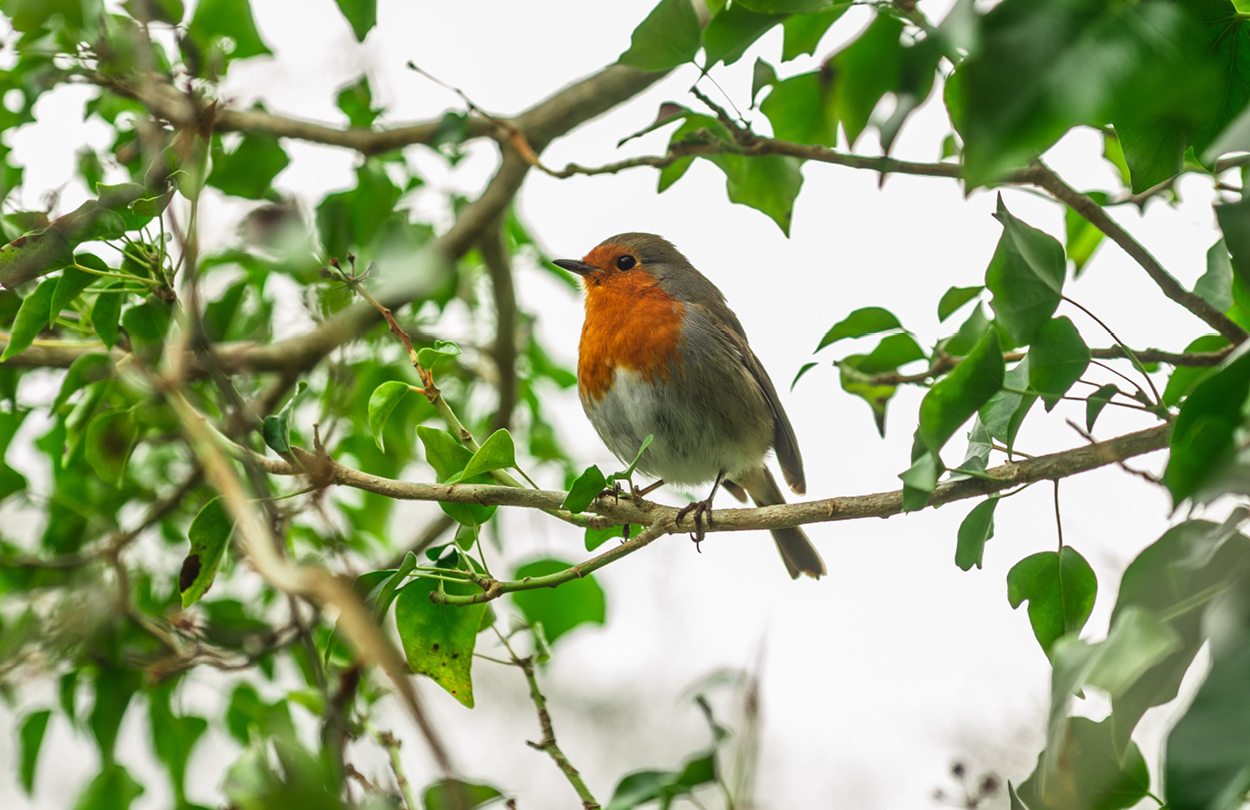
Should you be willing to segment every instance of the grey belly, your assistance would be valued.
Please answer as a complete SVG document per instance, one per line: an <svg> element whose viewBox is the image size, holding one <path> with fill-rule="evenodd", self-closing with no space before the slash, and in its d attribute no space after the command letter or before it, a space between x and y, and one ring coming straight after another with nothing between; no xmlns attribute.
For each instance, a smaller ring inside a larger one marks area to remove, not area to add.
<svg viewBox="0 0 1250 810"><path fill-rule="evenodd" d="M655 385L644 382L633 371L617 368L611 390L597 402L582 401L586 412L607 447L624 463L632 461L647 434L655 437L645 452L637 468L646 475L662 478L668 483L694 485L712 481L723 470L730 479L759 467L772 444L773 427L772 414L753 380L751 389L745 388L742 380L716 386L717 390L695 384L672 386L657 380Z"/></svg>

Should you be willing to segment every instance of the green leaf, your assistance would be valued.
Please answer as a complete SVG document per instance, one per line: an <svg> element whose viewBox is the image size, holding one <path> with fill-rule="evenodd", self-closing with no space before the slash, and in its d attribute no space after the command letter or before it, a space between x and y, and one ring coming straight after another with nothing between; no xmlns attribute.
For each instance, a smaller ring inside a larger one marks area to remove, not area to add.
<svg viewBox="0 0 1250 810"><path fill-rule="evenodd" d="M869 377L861 372L852 364L847 362L852 358L848 358L837 364L840 371L840 383L843 390L864 400L871 408L879 434L884 438L886 410L889 402L897 390L896 386L871 384Z"/></svg>
<svg viewBox="0 0 1250 810"><path fill-rule="evenodd" d="M852 148L867 125L869 117L882 97L895 89L901 72L903 51L900 42L903 25L899 19L886 13L878 13L873 22L854 42L833 57L833 64L838 76L835 88L837 117L841 122L848 141Z"/></svg>
<svg viewBox="0 0 1250 810"><path fill-rule="evenodd" d="M98 745L103 763L112 763L119 729L131 699L141 683L141 675L139 670L114 668L110 667L101 670L95 679L95 700L89 718L89 726Z"/></svg>
<svg viewBox="0 0 1250 810"><path fill-rule="evenodd" d="M427 787L422 796L422 807L426 810L470 810L482 806L503 795L496 789L491 786L469 783L458 780L440 780Z"/></svg>
<svg viewBox="0 0 1250 810"><path fill-rule="evenodd" d="M1198 155L1206 153L1216 137L1224 130L1245 110L1250 99L1250 26L1241 8L1226 0L1186 0L1183 4L1201 24L1203 54L1213 67L1216 80L1206 94L1208 106L1207 114L1198 119L1199 125L1193 139L1193 148Z"/></svg>
<svg viewBox="0 0 1250 810"><path fill-rule="evenodd" d="M410 390L410 386L405 382L392 380L383 383L376 387L369 398L367 414L369 428L379 450L385 452L382 433L386 423L391 414L399 403L407 394Z"/></svg>
<svg viewBox="0 0 1250 810"><path fill-rule="evenodd" d="M858 337L903 328L895 315L886 309L879 307L867 307L856 310L830 328L821 340L815 351L819 351L829 345L842 339Z"/></svg>
<svg viewBox="0 0 1250 810"><path fill-rule="evenodd" d="M736 3L716 14L703 31L703 45L706 57L706 67L710 68L720 61L729 66L740 59L748 48L765 33L786 18L786 14L763 14L752 11L740 4Z"/></svg>
<svg viewBox="0 0 1250 810"><path fill-rule="evenodd" d="M106 347L110 348L114 346L117 339L119 318L125 294L120 292L123 282L119 280L115 280L104 285L97 297L91 311L91 325Z"/></svg>
<svg viewBox="0 0 1250 810"><path fill-rule="evenodd" d="M1017 345L1029 345L1037 333L1051 318L1061 299L1066 265L1062 246L1053 237L1022 222L1008 212L999 194L996 218L1003 224L1003 232L986 272L986 285L993 294L991 305L997 319Z"/></svg>
<svg viewBox="0 0 1250 810"><path fill-rule="evenodd" d="M1008 600L1013 609L1018 608L1025 600L1029 601L1028 614L1035 636L1048 656L1055 641L1063 635L1080 632L1092 611L1097 589L1095 574L1083 557L1071 547L1065 546L1058 552L1041 552L1027 557L1016 564L1008 573Z"/></svg>
<svg viewBox="0 0 1250 810"><path fill-rule="evenodd" d="M812 361L803 364L800 368L792 382L789 390L793 391L798 381L812 369L819 365L816 361Z"/></svg>
<svg viewBox="0 0 1250 810"><path fill-rule="evenodd" d="M73 259L72 246L59 229L52 227L30 232L0 247L0 284L9 289L13 289L26 282L71 263Z"/></svg>
<svg viewBox="0 0 1250 810"><path fill-rule="evenodd" d="M833 0L735 0L753 11L764 13L807 14L821 11L830 6Z"/></svg>
<svg viewBox="0 0 1250 810"><path fill-rule="evenodd" d="M664 167L660 170L658 180L657 193L661 193L682 177L691 166L694 159L691 157L683 157L677 159L672 163Z"/></svg>
<svg viewBox="0 0 1250 810"><path fill-rule="evenodd" d="M984 544L994 536L994 527L993 516L999 498L990 497L976 505L961 523L958 531L955 558L956 565L966 572L975 565L978 569L982 568Z"/></svg>
<svg viewBox="0 0 1250 810"><path fill-rule="evenodd" d="M122 323L134 343L149 346L158 344L165 338L171 318L170 305L150 295L142 303L131 307L122 314Z"/></svg>
<svg viewBox="0 0 1250 810"><path fill-rule="evenodd" d="M132 778L122 764L110 763L105 765L99 773L94 776L80 795L73 810L128 810L132 802L144 793L144 788Z"/></svg>
<svg viewBox="0 0 1250 810"><path fill-rule="evenodd" d="M919 429L922 441L936 455L952 434L1002 388L1005 370L1002 350L996 330L991 328L967 357L962 360L947 376L933 385L921 402Z"/></svg>
<svg viewBox="0 0 1250 810"><path fill-rule="evenodd" d="M0 357L0 363L28 348L42 331L47 328L50 317L52 300L58 279L44 279L33 292L22 301L9 337L9 341Z"/></svg>
<svg viewBox="0 0 1250 810"><path fill-rule="evenodd" d="M1244 284L1250 287L1250 195L1235 203L1223 203L1214 205L1215 213L1227 247L1231 254L1233 268L1238 278Z"/></svg>
<svg viewBox="0 0 1250 810"><path fill-rule="evenodd" d="M1121 810L1134 806L1148 794L1151 776L1139 748L1132 743L1123 751L1117 750L1113 742L1114 716L1097 723L1084 717L1073 717L1065 725L1063 737L1055 745L1057 752L1048 750L1039 755L1039 767L1018 789L1019 798L1032 810ZM1046 773L1043 780L1041 761L1048 756L1053 756L1059 767Z"/></svg>
<svg viewBox="0 0 1250 810"><path fill-rule="evenodd" d="M850 365L863 374L872 375L897 370L899 367L926 358L925 352L910 334L902 333L885 336L869 354L845 359L842 363Z"/></svg>
<svg viewBox="0 0 1250 810"><path fill-rule="evenodd" d="M201 0L196 5L187 33L201 51L206 53L214 46L220 47L222 38L228 38L234 43L229 58L239 59L272 54L259 35L248 0Z"/></svg>
<svg viewBox="0 0 1250 810"><path fill-rule="evenodd" d="M262 422L262 437L268 447L281 455L289 455L291 451L289 442L290 430L290 421L294 405L307 386L302 380L297 386L296 391L278 413L266 416Z"/></svg>
<svg viewBox="0 0 1250 810"><path fill-rule="evenodd" d="M1086 429L1092 432L1095 422L1103 409L1119 391L1116 385L1108 384L1100 387L1087 398L1086 415Z"/></svg>
<svg viewBox="0 0 1250 810"><path fill-rule="evenodd" d="M1200 296L1219 312L1226 312L1233 303L1233 295L1232 291L1234 276L1230 253L1222 238L1208 250L1206 256L1206 271L1195 284L1194 293Z"/></svg>
<svg viewBox="0 0 1250 810"><path fill-rule="evenodd" d="M1237 449L1235 434L1243 422L1241 413L1250 390L1250 353L1242 355L1198 384L1185 400L1175 421L1170 441L1171 453L1162 481L1171 491L1175 503L1199 494L1205 485L1231 461Z"/></svg>
<svg viewBox="0 0 1250 810"><path fill-rule="evenodd" d="M201 599L213 583L223 555L233 532L234 524L220 498L214 498L201 508L187 531L190 544L190 551L183 564L179 578L179 588L183 610Z"/></svg>
<svg viewBox="0 0 1250 810"><path fill-rule="evenodd" d="M1115 131L1123 151L1124 159L1130 171L1131 189L1134 194L1139 194L1179 174L1183 166L1183 156L1190 142L1191 128L1184 122L1171 117L1158 117L1143 121L1124 121L1116 123Z"/></svg>
<svg viewBox="0 0 1250 810"><path fill-rule="evenodd" d="M1090 361L1089 349L1081 338L1078 330L1066 316L1049 320L1037 333L1029 351L1030 386L1041 394L1047 411L1052 410L1061 398L1084 373Z"/></svg>
<svg viewBox="0 0 1250 810"><path fill-rule="evenodd" d="M186 766L195 746L209 726L203 717L174 715L170 705L170 696L173 689L171 685L149 692L149 713L152 743L160 760L165 764L173 784L175 799L179 807L186 807L185 786Z"/></svg>
<svg viewBox="0 0 1250 810"><path fill-rule="evenodd" d="M33 791L38 760L48 721L51 713L48 709L30 713L22 724L20 731L21 753L20 776L23 788L28 796L33 795Z"/></svg>
<svg viewBox="0 0 1250 810"><path fill-rule="evenodd" d="M115 486L120 486L126 464L137 442L140 431L129 409L108 410L95 416L88 425L85 438L85 456L91 467L100 478Z"/></svg>
<svg viewBox="0 0 1250 810"><path fill-rule="evenodd" d="M471 478L461 475L473 455L449 433L426 426L418 426L417 431L426 451L426 458L435 471L439 482L477 483L490 483L491 479L484 475ZM497 507L476 504L450 503L439 503L443 511L463 525L478 526L485 524L493 515Z"/></svg>
<svg viewBox="0 0 1250 810"><path fill-rule="evenodd" d="M590 552L596 549L609 539L614 538L624 538L624 526L617 525L604 529L587 528L584 537L584 546L586 551Z"/></svg>
<svg viewBox="0 0 1250 810"><path fill-rule="evenodd" d="M903 483L903 502L902 507L904 512L920 510L927 506L929 498L936 487L942 468L940 460L935 452L925 451L914 459L911 467L898 476Z"/></svg>
<svg viewBox="0 0 1250 810"><path fill-rule="evenodd" d="M409 666L415 673L427 675L469 709L474 707L471 674L472 659L479 627L486 607L485 603L462 607L437 604L430 601L430 594L440 588L440 581L427 578L417 578L401 588L396 601L396 624ZM467 583L462 585L448 582L442 584L449 593L477 593L480 589Z"/></svg>
<svg viewBox="0 0 1250 810"><path fill-rule="evenodd" d="M461 475L464 480L497 470L516 467L514 443L509 431L501 428L497 430L483 442L466 465Z"/></svg>
<svg viewBox="0 0 1250 810"><path fill-rule="evenodd" d="M275 137L265 134L252 132L245 135L237 148L230 152L214 150L211 175L207 178L207 183L229 195L252 199L262 199L272 194L272 180L289 164L290 159Z"/></svg>
<svg viewBox="0 0 1250 810"><path fill-rule="evenodd" d="M377 0L336 0L337 5L344 16L348 21L358 42L364 42L367 34L377 23Z"/></svg>
<svg viewBox="0 0 1250 810"><path fill-rule="evenodd" d="M1199 382L1217 372L1215 367L1193 367L1177 366L1172 373L1162 395L1163 404L1175 407L1188 395ZM1184 352L1213 352L1226 348L1229 342L1220 335L1205 335L1194 340L1185 348Z"/></svg>
<svg viewBox="0 0 1250 810"><path fill-rule="evenodd" d="M779 81L776 72L772 65L758 57L753 67L751 98L753 107L759 94L764 88L774 86Z"/></svg>
<svg viewBox="0 0 1250 810"><path fill-rule="evenodd" d="M338 94L336 102L339 109L347 115L351 128L370 128L382 110L373 109L373 99L367 73L351 84L344 86Z"/></svg>
<svg viewBox="0 0 1250 810"><path fill-rule="evenodd" d="M795 158L779 155L747 156L731 154L713 156L708 158L725 172L727 179L727 193L731 202L746 205L760 211L773 219L787 237L789 233L794 203L802 186L801 161Z"/></svg>
<svg viewBox="0 0 1250 810"><path fill-rule="evenodd" d="M837 138L838 112L834 100L834 74L828 70L818 70L788 78L775 84L760 106L760 110L767 116L777 139L805 144L836 146Z"/></svg>
<svg viewBox="0 0 1250 810"><path fill-rule="evenodd" d="M434 347L426 347L418 350L417 356L418 364L428 370L432 369L439 360L460 356L461 351L457 344L450 341L436 340Z"/></svg>
<svg viewBox="0 0 1250 810"><path fill-rule="evenodd" d="M951 286L943 295L939 302L937 312L939 321L943 322L966 303L978 297L985 286L963 287Z"/></svg>
<svg viewBox="0 0 1250 810"><path fill-rule="evenodd" d="M795 14L783 22L784 36L782 61L790 61L801 55L812 55L820 41L833 23L842 16L852 4L848 2L840 2L822 10L804 14Z"/></svg>
<svg viewBox="0 0 1250 810"><path fill-rule="evenodd" d="M59 411L61 407L73 394L87 385L105 378L111 370L111 361L107 354L91 353L82 355L73 361L67 371L59 392L51 407L52 412Z"/></svg>
<svg viewBox="0 0 1250 810"><path fill-rule="evenodd" d="M1102 244L1104 236L1103 232L1070 207L1065 209L1065 242L1064 247L1067 257L1074 263L1074 277L1079 277L1095 251ZM1105 204L1107 200L1097 200L1101 204ZM1090 192L1089 197L1099 192Z"/></svg>
<svg viewBox="0 0 1250 810"><path fill-rule="evenodd" d="M630 48L619 57L619 63L650 71L666 71L692 60L701 46L700 25L693 6L688 0L662 0L632 32Z"/></svg>
<svg viewBox="0 0 1250 810"><path fill-rule="evenodd" d="M562 508L574 513L584 512L605 488L607 482L605 477L601 471L595 464L584 470L573 483L561 505Z"/></svg>
<svg viewBox="0 0 1250 810"><path fill-rule="evenodd" d="M548 642L554 644L560 637L582 624L605 624L606 602L603 591L592 574L551 588L516 591L511 596L529 625L541 624ZM513 578L519 580L553 574L571 568L573 563L556 559L542 559L524 565L518 568Z"/></svg>
<svg viewBox="0 0 1250 810"><path fill-rule="evenodd" d="M72 266L67 266L58 278L50 305L50 315L47 326L51 327L56 317L98 277ZM77 258L80 264L87 266L92 266L96 269L107 269L103 262L93 256L84 255Z"/></svg>

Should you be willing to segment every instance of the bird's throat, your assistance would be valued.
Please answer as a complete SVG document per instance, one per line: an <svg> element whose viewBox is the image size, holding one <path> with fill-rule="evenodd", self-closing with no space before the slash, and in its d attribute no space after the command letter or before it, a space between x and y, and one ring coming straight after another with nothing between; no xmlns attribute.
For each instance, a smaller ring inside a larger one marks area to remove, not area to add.
<svg viewBox="0 0 1250 810"><path fill-rule="evenodd" d="M578 370L579 390L583 399L599 401L611 387L614 371L620 366L632 371L648 382L668 381L675 365L680 369L681 357L678 347L682 331L684 305L667 294L654 279L643 273L631 273L612 278L612 283L586 285L586 316L580 341Z"/></svg>

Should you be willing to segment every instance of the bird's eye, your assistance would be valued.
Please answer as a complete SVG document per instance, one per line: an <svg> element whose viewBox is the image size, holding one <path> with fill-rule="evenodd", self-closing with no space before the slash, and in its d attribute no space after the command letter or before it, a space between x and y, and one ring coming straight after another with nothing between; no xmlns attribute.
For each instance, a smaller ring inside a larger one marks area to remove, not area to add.
<svg viewBox="0 0 1250 810"><path fill-rule="evenodd" d="M616 267L622 271L627 271L631 269L636 265L636 261L634 257L629 255L621 255L616 261Z"/></svg>

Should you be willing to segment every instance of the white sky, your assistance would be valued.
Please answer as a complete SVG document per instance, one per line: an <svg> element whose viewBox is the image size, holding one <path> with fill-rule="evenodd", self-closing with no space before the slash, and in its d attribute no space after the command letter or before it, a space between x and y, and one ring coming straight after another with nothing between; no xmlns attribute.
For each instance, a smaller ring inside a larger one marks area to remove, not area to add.
<svg viewBox="0 0 1250 810"><path fill-rule="evenodd" d="M831 573L819 583L789 581L767 534L713 535L697 555L685 537L669 537L597 574L609 598L607 628L579 630L562 641L542 678L562 747L603 804L620 776L639 768L674 768L707 743L706 728L688 696L692 684L722 668L751 667L762 654L764 730L757 793L760 807L898 807L926 807L956 758L1019 783L1030 772L1042 742L1050 670L1023 613L1007 605L1005 575L1016 560L1056 545L1051 486L1039 485L1000 504L983 571L961 572L953 562L956 529L973 501L906 517L809 527ZM936 321L936 300L947 287L979 284L999 234L992 191L968 197L952 181L893 176L879 189L876 174L808 163L789 241L764 214L728 203L721 172L698 163L664 195L655 195L656 172L640 169L614 176L557 180L532 172L519 198L520 214L554 257L579 257L608 234L639 229L667 236L724 291L777 384L803 447L810 498L896 489L907 461L921 390L901 390L890 407L886 440L878 438L866 404L840 391L831 360L862 348L848 343L830 348L792 394L787 385L828 327L858 306L886 305L928 346L946 333ZM496 114L512 114L615 59L653 2L380 3L378 27L358 45L330 0L253 0L260 31L277 56L235 65L223 95L243 106L261 97L272 112L342 124L333 92L367 70L388 122L427 119L459 104L456 97L403 67L411 59ZM462 771L517 796L520 808L575 806L576 798L553 764L522 741L540 736L519 672L480 662L474 671L477 708L469 712L428 682L418 684ZM1123 567L1168 526L1169 502L1162 491L1110 467L1063 483L1064 539L1086 557L1099 575L1099 598L1084 636L1102 638ZM1203 331L1201 323L1166 300L1128 258L1108 243L1067 292L1110 324L1129 345L1179 349ZM1144 217L1123 207L1113 213L1187 286L1202 273L1205 250L1216 240L1209 183L1191 177L1181 182L1182 206L1152 205ZM633 101L553 144L542 157L549 166L592 165L665 149L667 131L615 149L616 141L650 122L662 100L698 103L684 94L697 72L688 66ZM78 124L82 94L72 90L49 97L36 109L44 124L4 135L27 167L26 203L70 176L73 152L85 138L102 147L102 127ZM21 795L13 768L0 769L0 804L20 808L67 807L94 766L94 748L57 717L45 744L36 803ZM538 313L542 344L571 367L581 322L581 302L537 268L520 266L516 285L523 308ZM309 203L352 182L353 153L288 143L293 162L275 184ZM581 535L537 513L507 516L505 567L537 555L582 559ZM1071 135L1046 157L1078 189L1115 188L1095 133ZM122 759L149 789L135 808L166 807L168 782L143 746L147 716L132 710L126 721ZM1032 454L1082 444L1063 419L1083 420L1083 406L1067 402L1050 415L1031 413L1016 447ZM235 754L225 731L215 728L193 756L189 795L200 804L219 804L217 777ZM432 185L476 191L489 175L495 156L487 144L453 172L421 146L410 151ZM907 126L895 149L898 157L934 161L949 125L936 97ZM614 464L570 393L551 403L568 446L586 463ZM753 59L780 60L779 28L715 78L740 108L746 108ZM1007 189L1003 197L1014 214L1062 239L1061 207L1027 191ZM423 786L435 773L409 722L397 710L378 722L403 734L410 779ZM185 693L184 706L211 714L232 681L202 672ZM232 203L205 209L206 237L229 240L242 206ZM864 26L869 13L858 8L838 23L816 51L825 57ZM1151 424L1139 414L1108 409L1097 428L1103 438ZM1166 708L1149 713L1137 735L1154 770ZM1092 347L1110 342L1087 317L1063 307ZM381 758L356 752L357 767L386 781ZM14 735L0 733L0 761L12 762ZM778 65L782 77L813 68L813 60ZM1099 717L1106 707L1093 696L1077 709ZM858 150L875 151L875 132L868 132ZM1158 471L1160 453L1135 463ZM24 696L34 705L54 700L43 693ZM944 2L920 5L939 19ZM71 186L61 208L78 204ZM959 441L945 455L959 461Z"/></svg>

